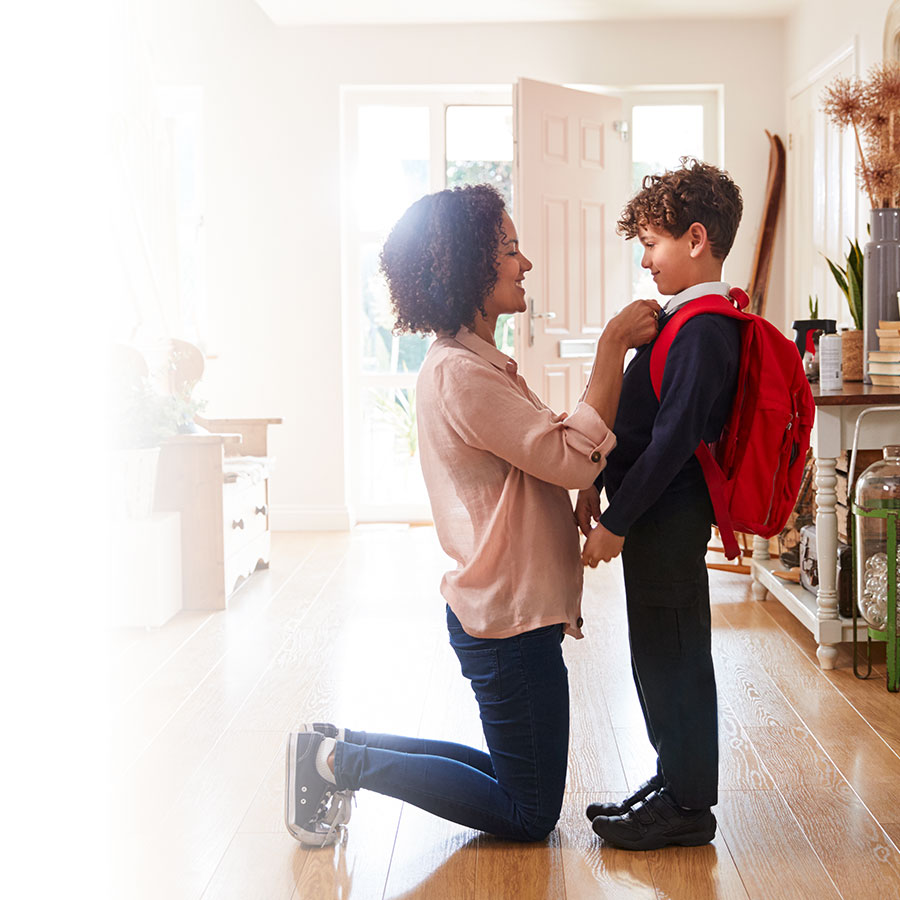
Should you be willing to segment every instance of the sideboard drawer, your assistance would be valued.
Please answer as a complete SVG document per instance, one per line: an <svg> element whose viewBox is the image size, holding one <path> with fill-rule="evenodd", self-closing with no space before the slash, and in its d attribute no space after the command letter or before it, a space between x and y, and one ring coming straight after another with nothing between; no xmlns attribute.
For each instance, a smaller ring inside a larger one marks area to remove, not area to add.
<svg viewBox="0 0 900 900"><path fill-rule="evenodd" d="M268 517L267 498L267 484L265 480L255 483L245 479L239 479L234 482L223 484L223 510L224 554L226 559L267 530Z"/></svg>

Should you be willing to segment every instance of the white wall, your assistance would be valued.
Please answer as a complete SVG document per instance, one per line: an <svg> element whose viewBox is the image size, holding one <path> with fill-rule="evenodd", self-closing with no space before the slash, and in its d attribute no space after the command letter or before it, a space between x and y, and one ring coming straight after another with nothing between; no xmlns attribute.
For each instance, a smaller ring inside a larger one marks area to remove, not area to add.
<svg viewBox="0 0 900 900"><path fill-rule="evenodd" d="M251 0L144 0L153 11L146 27L158 82L205 85L205 109L208 281L215 359L210 362L205 380L212 413L283 415L285 424L272 430L278 465L272 485L273 521L278 528L339 526L346 521L343 463L339 180L340 168L339 88L343 84L511 83L520 75L554 82L616 85L718 83L725 85L725 164L745 193L744 221L725 273L737 285L747 281L761 214L769 151L763 130L784 132L784 26L782 21L683 22L452 26L275 28ZM770 310L783 307L783 256L779 251L770 289Z"/></svg>
<svg viewBox="0 0 900 900"><path fill-rule="evenodd" d="M821 114L821 86L830 82L833 75L824 73L850 47L853 55L847 64L861 76L882 59L884 25L891 3L887 0L857 0L849 16L845 0L802 0L785 21L785 103L805 90L806 96L796 100L798 107L816 109L818 141L826 144L815 149L816 157L823 162L827 153L836 154L837 147L823 132L831 127ZM819 314L838 319L839 324L852 327L845 301L827 270L822 253L833 258L845 254L846 237L856 237L864 244L868 205L862 192L857 189L851 161L839 174L829 162L824 184L807 185L808 218L815 209L824 209L826 222L798 221L793 229L795 253L791 263L796 269L795 277L786 271L786 303L784 324L807 316L807 291L819 292L823 307ZM812 180L812 174L789 170L793 159L789 154L788 190L803 190L802 179ZM855 159L851 138L845 134L844 147ZM813 147L807 146L804 152L811 163ZM792 297L791 282L797 286ZM819 193L819 200L814 200L813 193Z"/></svg>
<svg viewBox="0 0 900 900"><path fill-rule="evenodd" d="M786 88L802 81L825 61L830 59L855 38L858 43L859 74L863 74L872 65L881 61L884 24L891 0L855 0L851 5L845 0L801 0L786 21L785 51L786 55Z"/></svg>

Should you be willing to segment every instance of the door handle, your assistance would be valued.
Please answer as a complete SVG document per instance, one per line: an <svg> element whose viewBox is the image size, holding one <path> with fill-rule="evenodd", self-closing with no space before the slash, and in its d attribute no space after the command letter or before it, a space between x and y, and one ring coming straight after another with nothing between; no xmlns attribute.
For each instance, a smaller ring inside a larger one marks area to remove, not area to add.
<svg viewBox="0 0 900 900"><path fill-rule="evenodd" d="M528 302L529 330L529 346L533 346L534 342L534 320L539 318L548 320L556 318L556 313L551 311L538 313L534 311L534 299L529 297Z"/></svg>

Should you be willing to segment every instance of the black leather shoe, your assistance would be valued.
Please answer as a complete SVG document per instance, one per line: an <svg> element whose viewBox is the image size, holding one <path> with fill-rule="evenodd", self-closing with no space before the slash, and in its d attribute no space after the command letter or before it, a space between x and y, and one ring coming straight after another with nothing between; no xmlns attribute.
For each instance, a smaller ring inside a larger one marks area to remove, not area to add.
<svg viewBox="0 0 900 900"><path fill-rule="evenodd" d="M661 790L651 794L645 801L635 806L624 815L608 817L598 816L592 821L592 828L605 842L617 847L630 850L654 850L668 845L697 846L709 843L715 837L717 821L710 809L686 811L678 807L665 791Z"/></svg>
<svg viewBox="0 0 900 900"><path fill-rule="evenodd" d="M663 787L663 779L657 774L643 784L629 797L616 803L595 803L588 805L586 812L587 818L592 822L598 816L621 816L628 812L631 808L654 792Z"/></svg>

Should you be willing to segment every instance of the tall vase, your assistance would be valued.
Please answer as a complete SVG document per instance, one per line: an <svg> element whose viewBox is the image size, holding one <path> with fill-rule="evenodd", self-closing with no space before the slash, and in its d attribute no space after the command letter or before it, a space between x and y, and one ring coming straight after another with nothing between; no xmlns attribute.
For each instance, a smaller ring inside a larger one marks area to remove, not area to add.
<svg viewBox="0 0 900 900"><path fill-rule="evenodd" d="M900 208L875 208L870 211L871 239L865 246L864 277L864 346L865 382L870 384L868 353L873 350L878 350L879 344L876 332L880 320L900 320L898 308L898 291L900 287Z"/></svg>

